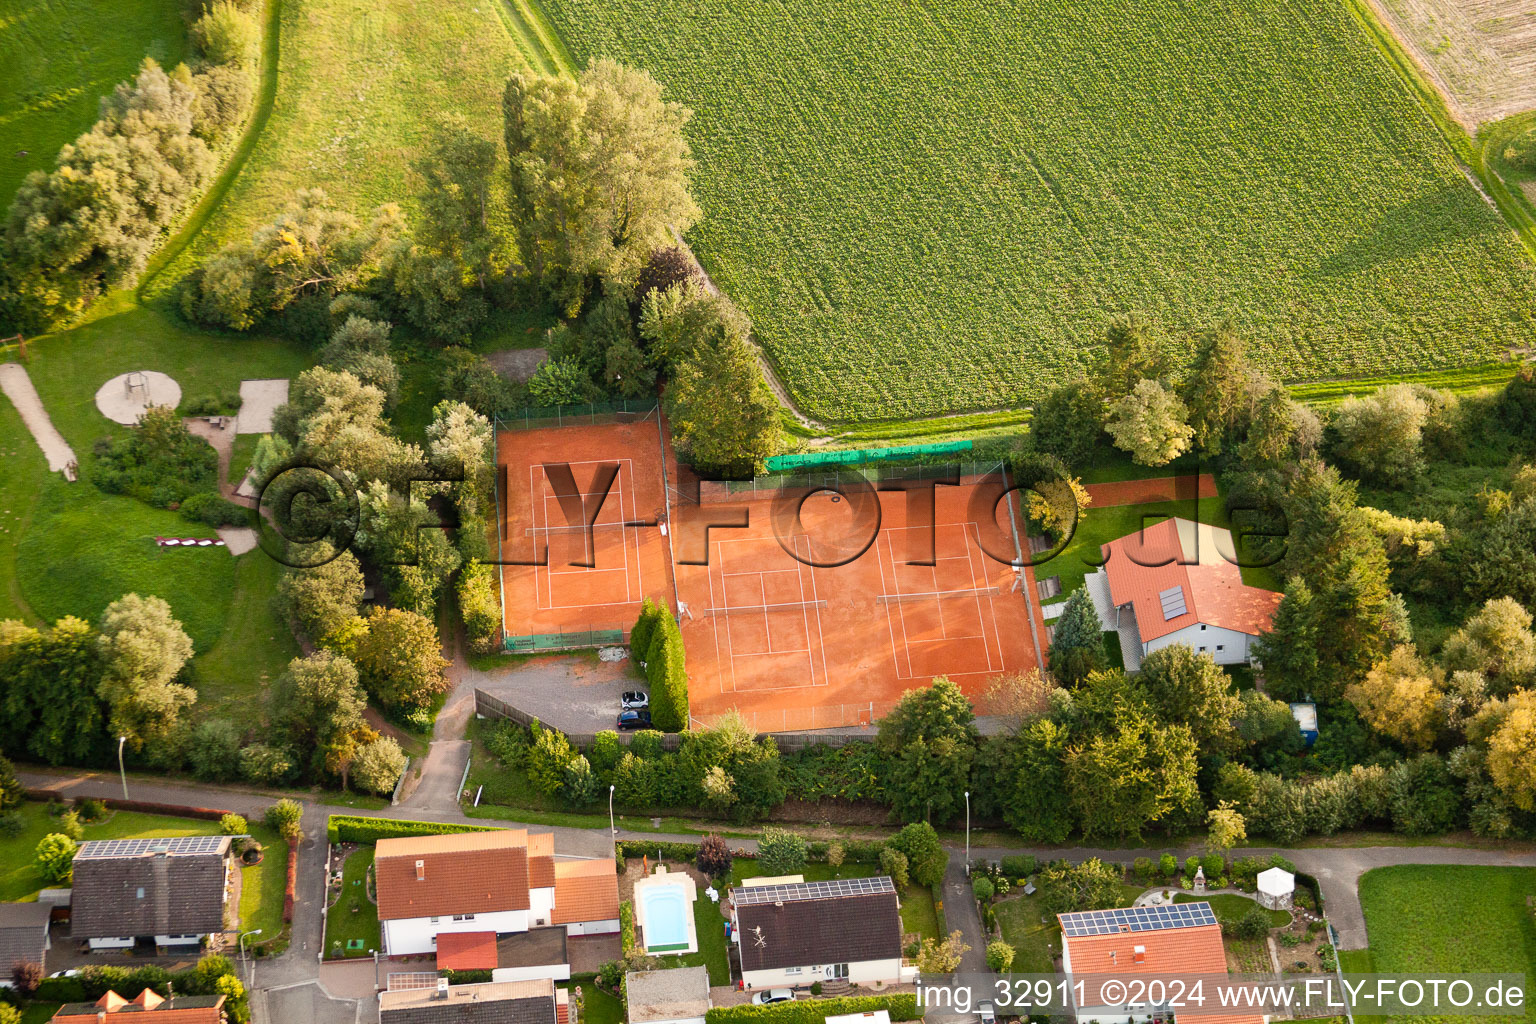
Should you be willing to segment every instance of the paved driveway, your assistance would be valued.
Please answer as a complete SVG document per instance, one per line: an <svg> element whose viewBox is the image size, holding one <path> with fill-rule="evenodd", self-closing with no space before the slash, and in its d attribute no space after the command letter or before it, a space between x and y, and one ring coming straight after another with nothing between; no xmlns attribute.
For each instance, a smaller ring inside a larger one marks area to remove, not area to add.
<svg viewBox="0 0 1536 1024"><path fill-rule="evenodd" d="M513 667L486 672L465 665L459 669L458 685L482 689L546 723L568 733L588 734L607 729L614 729L622 691L647 688L637 666L628 659L614 663L599 662L594 654L584 655L554 655L529 659Z"/></svg>

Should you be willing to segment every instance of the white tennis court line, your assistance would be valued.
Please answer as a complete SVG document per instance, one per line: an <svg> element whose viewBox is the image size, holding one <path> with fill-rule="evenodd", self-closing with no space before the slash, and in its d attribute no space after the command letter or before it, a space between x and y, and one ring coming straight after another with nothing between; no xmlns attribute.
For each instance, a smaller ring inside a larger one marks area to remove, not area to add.
<svg viewBox="0 0 1536 1024"><path fill-rule="evenodd" d="M761 614L768 650L738 654L734 650L734 642L730 634L730 611L726 589L726 578L731 577L754 576L758 578L758 604L767 605L765 576L769 573L787 572L791 570L779 569L727 572L724 545L729 544L759 543L763 538L722 538L714 541L716 561L712 562L707 575L710 585L711 607L721 610L712 616L712 628L715 634L717 663L721 660L720 635L725 632L725 655L729 660L730 693L739 692L736 671L736 659L806 654L807 673L811 681L808 685L825 685L825 664L823 668L824 681L819 684L815 682L815 664L808 619L809 609L801 608L806 631L806 648L773 650L773 638L766 608L754 614ZM752 691L803 688L807 683L792 683L786 686L756 686ZM716 564L721 578L721 596L716 599L714 582ZM803 576L800 580L802 603L804 599ZM820 613L817 607L818 625Z"/></svg>
<svg viewBox="0 0 1536 1024"><path fill-rule="evenodd" d="M1002 671L1005 666L1002 647L1000 626L997 620L997 595L986 595L987 607L991 614L994 635L997 641L997 663L994 667L991 643L987 641L988 671ZM979 528L973 523L964 524L963 534L966 541L967 558L972 564L972 577L975 581L974 557L979 547ZM982 595L978 592L977 597L979 613ZM987 580L985 567L982 573L983 584ZM981 617L984 631L986 618L984 613ZM974 530L976 535L972 544Z"/></svg>
<svg viewBox="0 0 1536 1024"><path fill-rule="evenodd" d="M899 605L902 645L906 655L906 673L902 672L901 660L895 651L895 620L892 620L888 602L887 614L892 630L893 661L900 679L915 678L912 657L913 649L920 646L980 639L987 659L987 672L1000 671L994 664L993 652L985 628L986 617L980 605L981 594L973 593L977 608L977 619L982 633L949 635L942 600L936 599L940 620L941 636L931 640L913 639L907 628L904 601L890 602ZM966 555L937 557L937 537L935 541L935 565L923 567L929 570L934 593L939 591L937 572L939 563L966 559L973 592L980 590L976 578L967 524L942 524L943 528L960 526L966 542ZM902 591L894 553L894 533L925 527L900 527L883 530L885 545L880 551L882 585L885 585L885 559L890 558L893 589L885 591L899 596L905 593L920 594L924 591Z"/></svg>
<svg viewBox="0 0 1536 1024"><path fill-rule="evenodd" d="M546 532L546 565L535 569L535 608L541 611L564 610L634 603L636 589L643 595L643 562L637 528L624 528L621 549L624 555L624 565L604 568L591 568L567 565L557 570L547 553L555 546L547 540L552 535ZM625 598L598 603L556 603L554 576L622 572L625 584ZM618 508L620 523L637 521L633 479L633 460L627 456L615 459L587 460L566 463L571 467L619 462L619 470L599 512L599 523L606 509ZM529 499L535 529L543 528L538 512L543 511L542 523L549 522L549 501L554 500L563 513L559 497L549 487L548 477L541 464L529 464ZM634 549L634 578L630 572L630 547ZM624 514L625 494L629 496L630 516ZM599 493L579 491L583 499ZM598 546L594 537L594 563ZM543 501L534 499L536 489Z"/></svg>

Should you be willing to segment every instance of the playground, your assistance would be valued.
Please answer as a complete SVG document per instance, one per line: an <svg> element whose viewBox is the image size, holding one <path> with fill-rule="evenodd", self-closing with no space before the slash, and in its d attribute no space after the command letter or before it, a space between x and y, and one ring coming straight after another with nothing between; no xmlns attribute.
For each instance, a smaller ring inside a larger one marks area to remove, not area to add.
<svg viewBox="0 0 1536 1024"><path fill-rule="evenodd" d="M585 422L511 429L504 423L497 433L497 481L504 618L508 651L536 651L622 642L647 596L670 607L675 599L665 528L667 514L661 424L654 404L647 412L595 415Z"/></svg>
<svg viewBox="0 0 1536 1024"><path fill-rule="evenodd" d="M932 513L911 493L844 487L841 493L812 483L779 490L716 495L706 483L695 508L674 509L677 551L698 550L700 538L692 520L719 523L732 511L745 511L745 525L707 530L707 564L676 564L693 717L704 724L734 708L759 732L868 726L887 712L906 690L928 684L935 675L946 675L974 700L1001 674L1028 670L1037 664L1036 637L1043 634L1043 622L1030 623L1033 574L1014 568L1014 524L997 479L971 476L956 486L931 487Z"/></svg>

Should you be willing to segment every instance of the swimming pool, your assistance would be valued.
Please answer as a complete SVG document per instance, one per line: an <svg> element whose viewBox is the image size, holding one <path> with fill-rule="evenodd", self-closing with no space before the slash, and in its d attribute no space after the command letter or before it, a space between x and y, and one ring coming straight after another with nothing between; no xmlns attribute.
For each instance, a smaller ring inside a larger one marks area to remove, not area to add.
<svg viewBox="0 0 1536 1024"><path fill-rule="evenodd" d="M692 879L685 874L660 873L649 877L636 884L635 891L636 922L640 927L640 940L648 954L696 953L698 946L691 904L697 895Z"/></svg>

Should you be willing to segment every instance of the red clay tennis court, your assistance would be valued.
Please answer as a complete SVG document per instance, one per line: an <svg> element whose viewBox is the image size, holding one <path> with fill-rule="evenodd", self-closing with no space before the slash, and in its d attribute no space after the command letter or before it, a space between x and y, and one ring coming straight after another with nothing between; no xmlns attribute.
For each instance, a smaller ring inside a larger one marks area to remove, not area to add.
<svg viewBox="0 0 1536 1024"><path fill-rule="evenodd" d="M499 430L497 440L500 561L543 564L502 564L504 623L509 651L548 650L622 642L647 596L672 606L674 591L666 539L660 526L666 515L662 433L655 410L620 422Z"/></svg>
<svg viewBox="0 0 1536 1024"><path fill-rule="evenodd" d="M944 674L975 699L999 675L1034 668L1043 622L1031 624L1024 592L1032 593L1033 575L989 556L983 544L1011 558L1014 543L1007 502L995 506L1000 521L977 522L970 503L982 483L970 477L959 486L934 487L933 527L922 514L909 524L906 494L885 491L863 499L804 488L798 523L782 516L775 527L773 494L705 494L700 506L674 505L674 551L683 559L707 553L708 565L675 564L682 630L687 650L692 714L704 724L735 707L758 732L871 725L906 692ZM701 517L719 522L732 505L746 509L747 527L710 529L706 547L697 524ZM866 538L875 537L861 555L845 560L864 542L828 543L828 538Z"/></svg>

